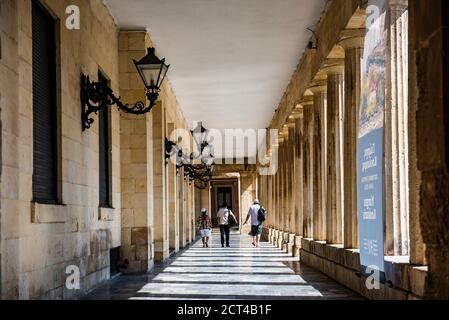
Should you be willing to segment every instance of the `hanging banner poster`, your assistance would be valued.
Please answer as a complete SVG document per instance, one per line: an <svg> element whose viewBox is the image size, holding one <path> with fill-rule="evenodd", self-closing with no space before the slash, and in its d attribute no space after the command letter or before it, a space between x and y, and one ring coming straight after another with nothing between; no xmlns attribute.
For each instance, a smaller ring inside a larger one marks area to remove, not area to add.
<svg viewBox="0 0 449 320"><path fill-rule="evenodd" d="M384 253L384 128L386 61L386 34L385 25L386 9L384 0L370 0L367 9L367 31L364 48L364 57L362 65L362 83L359 119L359 127L357 159L358 227L360 248L361 272L363 276L370 277L378 275L378 282L385 282Z"/></svg>

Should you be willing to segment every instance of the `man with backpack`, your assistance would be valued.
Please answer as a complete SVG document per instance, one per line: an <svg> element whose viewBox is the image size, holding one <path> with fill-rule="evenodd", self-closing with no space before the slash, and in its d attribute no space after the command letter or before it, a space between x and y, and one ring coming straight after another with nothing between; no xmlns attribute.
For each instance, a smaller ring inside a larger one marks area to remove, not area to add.
<svg viewBox="0 0 449 320"><path fill-rule="evenodd" d="M253 238L252 245L257 248L260 246L260 239L262 232L263 228L263 224L266 219L266 211L264 207L260 205L260 201L256 199L253 204L249 210L244 226L251 218L251 234Z"/></svg>

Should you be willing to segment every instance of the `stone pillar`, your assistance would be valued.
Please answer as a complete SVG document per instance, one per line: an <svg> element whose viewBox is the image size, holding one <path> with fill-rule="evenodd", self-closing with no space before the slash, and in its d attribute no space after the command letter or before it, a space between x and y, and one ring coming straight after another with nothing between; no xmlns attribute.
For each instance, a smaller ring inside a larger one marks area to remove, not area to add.
<svg viewBox="0 0 449 320"><path fill-rule="evenodd" d="M192 225L191 220L192 222L192 197L193 199L192 188L191 183L186 178L184 182L185 183L186 197L186 226L186 240L187 244L191 244Z"/></svg>
<svg viewBox="0 0 449 320"><path fill-rule="evenodd" d="M302 241L301 241L304 235L304 198L304 158L303 129L304 131L303 122L303 105L298 105L292 116L293 116L295 123L295 133L294 172L294 179L295 217L296 215L294 232L296 236L295 237L293 251L293 256L299 257Z"/></svg>
<svg viewBox="0 0 449 320"><path fill-rule="evenodd" d="M169 247L170 251L179 252L179 218L178 187L177 180L178 180L176 167L176 163L172 159L168 159L166 166L167 172L168 209L169 221ZM168 128L167 133L169 137L175 129L174 123L169 123L167 127Z"/></svg>
<svg viewBox="0 0 449 320"><path fill-rule="evenodd" d="M417 0L409 0L410 38L411 49L414 60L412 61L414 73L410 73L411 95L411 103L417 111L410 116L416 120L416 132L410 134L415 136L417 143L417 167L421 174L421 182L419 186L419 216L423 241L426 245L425 250L429 271L426 286L426 299L449 299L449 227L447 222L449 218L449 135L449 93L447 89L449 85L449 30L448 1L444 0L421 1Z"/></svg>
<svg viewBox="0 0 449 320"><path fill-rule="evenodd" d="M339 244L343 244L343 212L341 191L342 189L342 159L341 128L340 120L342 117L344 93L344 59L329 59L322 71L327 74L327 170L326 168L327 182L327 195L326 199L327 205L326 222L327 226L326 231L326 239L328 243Z"/></svg>
<svg viewBox="0 0 449 320"><path fill-rule="evenodd" d="M361 64L363 57L363 49L365 33L365 29L359 29L355 30L345 30L342 34L342 39L340 44L345 50L345 100L343 145L344 153L343 159L344 167L344 172L343 176L344 182L344 235L343 239L345 248L358 248L358 232L357 185L357 149L359 109L361 92Z"/></svg>
<svg viewBox="0 0 449 320"><path fill-rule="evenodd" d="M283 148L282 154L283 154L281 182L282 198L281 197L282 205L282 221L281 230L285 233L288 228L288 208L289 210L288 201L288 179L287 175L288 155L288 131L284 125L282 134L284 140L282 150ZM286 240L284 236L284 241Z"/></svg>
<svg viewBox="0 0 449 320"><path fill-rule="evenodd" d="M193 244L197 237L196 232L197 232L196 223L199 213L195 210L196 206L196 202L195 189L194 183L190 184L191 200L190 206L191 210L190 231L190 240Z"/></svg>
<svg viewBox="0 0 449 320"><path fill-rule="evenodd" d="M326 120L327 116L326 112L327 108L327 89L326 82L321 81L309 89L314 93L314 116L314 166L313 179L314 183L313 194L313 213L314 235L314 239L318 241L322 241L326 240L326 193L327 189L326 160L327 151L326 150Z"/></svg>
<svg viewBox="0 0 449 320"><path fill-rule="evenodd" d="M415 28L419 27L419 22L414 22L412 1L409 1L410 5L409 18L409 100L409 115L408 119L409 139L409 208L410 246L410 263L416 265L427 265L426 246L423 241L423 231L421 225L421 195L422 175L420 170L418 170L418 147L417 126L418 126L416 114L419 109L418 98L420 93L417 76L418 70L418 66L417 61L419 56L423 54L417 49L418 45L415 39L414 33L416 32Z"/></svg>
<svg viewBox="0 0 449 320"><path fill-rule="evenodd" d="M283 173L284 181L283 183L284 195L283 199L284 203L284 215L283 232L290 232L291 210L290 211L291 206L290 199L291 199L290 188L291 190L290 182L290 178L291 174L290 169L290 158L291 152L290 148L291 142L291 137L289 134L289 129L288 124L284 125L283 133L285 141L284 144L284 150ZM283 239L285 243L288 241L287 237Z"/></svg>
<svg viewBox="0 0 449 320"><path fill-rule="evenodd" d="M304 176L303 199L303 210L304 232L304 237L309 238L313 238L313 203L314 199L313 194L313 188L314 184L313 180L314 164L314 155L313 151L314 147L313 131L314 126L313 115L313 101L310 96L301 103L304 115L303 124L303 152L304 156L303 167Z"/></svg>
<svg viewBox="0 0 449 320"><path fill-rule="evenodd" d="M153 227L152 188L151 184L153 167L151 129L152 131L152 115L138 116L122 113L120 117L120 143L121 193L121 256L123 260L127 259L130 263L125 273L145 273L151 270L154 264L153 243L154 228ZM120 91L123 101L133 102L140 99L146 102L145 91L136 69L131 68L126 64L120 64ZM120 32L119 36L121 45L119 53L121 61L131 61L132 57L142 56L146 54L147 48L150 44L149 38L145 32ZM160 102L154 109L161 109ZM132 50L129 44L133 43Z"/></svg>
<svg viewBox="0 0 449 320"><path fill-rule="evenodd" d="M152 152L153 160L153 180L154 222L155 260L158 261L165 261L169 256L169 220L167 210L167 173L165 163L165 139L166 135L165 120L165 109L162 104L159 107L155 108L151 111L153 120L153 148Z"/></svg>
<svg viewBox="0 0 449 320"><path fill-rule="evenodd" d="M275 244L277 240L277 219L276 221L277 213L277 196L276 198L277 190L277 177L279 169L279 157L278 142L276 141L271 147L270 151L271 155L277 154L277 159L278 167L275 173L270 176L271 184L271 190L270 194L271 202L270 200L271 206L270 213L270 223L272 230L272 235L271 244Z"/></svg>
<svg viewBox="0 0 449 320"><path fill-rule="evenodd" d="M178 195L179 219L178 217L179 223L179 246L181 249L185 247L186 247L186 214L185 191L185 184L183 180L184 173L184 169L182 168L181 168L178 173L177 177L178 191Z"/></svg>
<svg viewBox="0 0 449 320"><path fill-rule="evenodd" d="M278 155L278 167L276 171L272 177L273 186L272 189L272 214L273 218L272 222L272 226L274 230L273 233L273 244L276 244L277 240L278 220L278 196L277 198L278 192L278 178L279 170L280 162L279 164L280 158L278 146L278 141L276 138L276 142L272 149L276 148Z"/></svg>
<svg viewBox="0 0 449 320"><path fill-rule="evenodd" d="M297 206L296 202L300 199L296 199L296 177L298 174L296 166L296 151L297 147L296 138L296 119L292 116L290 116L287 126L288 126L289 147L288 151L289 153L288 170L287 174L289 181L289 213L290 219L288 229L289 233L290 232L289 236L287 252L293 254L293 247L295 242L297 218Z"/></svg>
<svg viewBox="0 0 449 320"><path fill-rule="evenodd" d="M283 213L284 219L283 226L282 231L283 229L283 239L282 248L284 251L288 251L289 233L290 211L290 192L289 177L291 173L289 171L289 166L290 152L289 147L290 143L288 127L285 123L283 130L284 142L284 146L283 177L283 196L284 208Z"/></svg>
<svg viewBox="0 0 449 320"><path fill-rule="evenodd" d="M268 218L267 216L268 221L268 225L270 229L273 229L274 225L273 224L274 213L273 204L272 191L273 193L273 177L274 176L270 175L268 176L267 177L267 204Z"/></svg>
<svg viewBox="0 0 449 320"><path fill-rule="evenodd" d="M277 247L282 248L283 241L284 213L284 190L285 192L284 183L284 164L285 158L284 137L281 132L279 139L279 165L278 176L277 187L278 191L277 200L278 206L277 204L278 210L278 224L277 228L278 232L277 237Z"/></svg>
<svg viewBox="0 0 449 320"><path fill-rule="evenodd" d="M408 142L408 40L408 16L406 0L391 0L389 9L387 13L387 23L390 27L388 33L388 46L389 54L387 58L386 100L385 123L385 165L386 221L385 255L409 255L409 223L408 219L409 211Z"/></svg>

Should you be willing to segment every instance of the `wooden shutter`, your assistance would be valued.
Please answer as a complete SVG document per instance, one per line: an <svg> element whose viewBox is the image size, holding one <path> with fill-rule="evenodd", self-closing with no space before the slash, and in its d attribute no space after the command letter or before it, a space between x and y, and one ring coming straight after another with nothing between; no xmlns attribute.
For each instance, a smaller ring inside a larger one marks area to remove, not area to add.
<svg viewBox="0 0 449 320"><path fill-rule="evenodd" d="M110 183L110 157L109 120L108 113L109 109L106 105L99 113L99 172L99 191L100 207L111 207L110 194L111 196ZM99 82L108 85L107 79L99 72Z"/></svg>
<svg viewBox="0 0 449 320"><path fill-rule="evenodd" d="M32 56L33 88L33 195L34 201L46 203L57 203L57 159L56 118L57 114L56 105L56 48L55 21L41 6L37 1L33 1L32 6L32 48L33 52Z"/></svg>

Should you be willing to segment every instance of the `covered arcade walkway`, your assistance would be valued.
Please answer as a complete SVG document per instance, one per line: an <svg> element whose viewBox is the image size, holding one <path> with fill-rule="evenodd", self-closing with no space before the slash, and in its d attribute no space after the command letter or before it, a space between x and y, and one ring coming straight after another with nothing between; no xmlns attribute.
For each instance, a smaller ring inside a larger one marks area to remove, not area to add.
<svg viewBox="0 0 449 320"><path fill-rule="evenodd" d="M235 233L231 235L231 248L221 248L219 233L214 232L212 239L212 247L203 250L201 242L197 242L191 247L162 265L157 265L153 274L142 276L123 276L109 282L88 295L86 299L136 299L140 300L179 299L185 300L192 299L248 299L252 300L273 299L360 299L358 296L322 274L298 262L296 258L265 242L261 244L261 248L256 249L251 246L249 236Z"/></svg>

